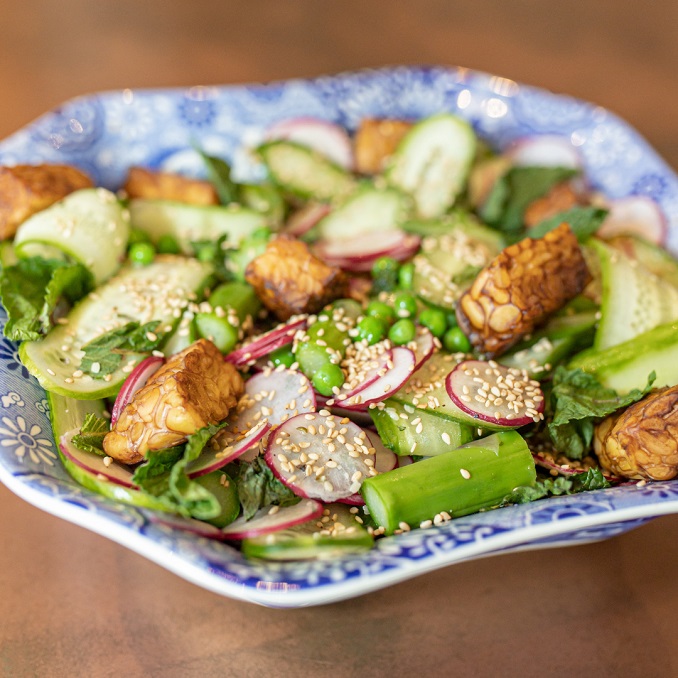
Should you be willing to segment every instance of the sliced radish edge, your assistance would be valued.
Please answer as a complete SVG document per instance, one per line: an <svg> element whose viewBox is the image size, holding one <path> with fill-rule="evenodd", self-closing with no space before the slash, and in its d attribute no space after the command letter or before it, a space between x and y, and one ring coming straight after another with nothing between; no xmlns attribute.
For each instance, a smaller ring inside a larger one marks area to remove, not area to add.
<svg viewBox="0 0 678 678"><path fill-rule="evenodd" d="M265 507L256 512L253 517L246 521L243 515L220 531L222 538L230 540L237 540L265 535L305 523L318 517L322 514L323 506L320 502L310 499L303 499L298 503L287 507L269 506Z"/></svg>
<svg viewBox="0 0 678 678"><path fill-rule="evenodd" d="M118 418L128 403L132 400L134 396L160 368L166 360L162 357L156 356L149 356L143 360L132 370L120 389L111 412L111 425L114 426Z"/></svg>
<svg viewBox="0 0 678 678"><path fill-rule="evenodd" d="M307 317L301 317L282 324L271 330L251 340L246 344L225 356L225 360L237 367L245 366L275 350L293 342L296 332L305 328L307 323Z"/></svg>

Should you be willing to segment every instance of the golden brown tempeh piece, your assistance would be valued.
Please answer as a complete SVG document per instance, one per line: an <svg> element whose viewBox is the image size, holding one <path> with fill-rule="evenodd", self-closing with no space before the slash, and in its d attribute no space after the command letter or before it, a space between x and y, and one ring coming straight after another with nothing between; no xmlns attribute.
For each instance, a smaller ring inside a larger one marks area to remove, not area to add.
<svg viewBox="0 0 678 678"><path fill-rule="evenodd" d="M265 306L276 314L279 319L285 320L296 314L317 312L326 304L344 294L346 290L346 280L341 270L327 265L311 253L306 244L294 238L282 235L270 241L265 252L251 261L246 270L246 279L255 289L257 294Z"/></svg>
<svg viewBox="0 0 678 678"><path fill-rule="evenodd" d="M93 183L89 176L73 166L41 164L43 165L18 165L11 167L0 167L0 239L10 238L16 233L18 226L30 216L48 207L76 190L93 187Z"/></svg>
<svg viewBox="0 0 678 678"><path fill-rule="evenodd" d="M463 294L457 305L457 317L459 325L477 350L489 357L495 357L504 352L572 298L581 292L590 279L590 274L577 240L568 225L564 223L540 239L527 238L506 248L486 267L481 271L468 291Z"/></svg>
<svg viewBox="0 0 678 678"><path fill-rule="evenodd" d="M123 188L129 198L156 199L174 201L198 205L214 205L219 204L218 194L212 184L206 181L188 178L178 174L154 171L140 167L131 167L126 182Z"/></svg>
<svg viewBox="0 0 678 678"><path fill-rule="evenodd" d="M641 400L620 413L616 413L608 417L595 428L594 448L603 469L615 475L634 479L667 480L678 476L678 385L650 393Z"/></svg>
<svg viewBox="0 0 678 678"><path fill-rule="evenodd" d="M363 174L377 174L383 170L386 162L393 153L404 136L413 125L408 122L400 120L366 118L361 121L360 126L356 133L355 140L355 157L356 171Z"/></svg>
<svg viewBox="0 0 678 678"><path fill-rule="evenodd" d="M134 396L124 409L112 429L104 439L104 450L108 455L121 462L130 464L142 461L148 451L162 449L180 444L186 440L187 436L208 425L223 421L234 406L245 387L242 377L230 363L225 362L222 355L211 341L201 339L168 360Z"/></svg>

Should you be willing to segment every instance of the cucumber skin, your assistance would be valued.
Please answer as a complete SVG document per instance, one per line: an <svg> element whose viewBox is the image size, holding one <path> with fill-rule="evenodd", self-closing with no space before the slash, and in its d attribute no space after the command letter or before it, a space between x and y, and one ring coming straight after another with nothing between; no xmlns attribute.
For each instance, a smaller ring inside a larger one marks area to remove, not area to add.
<svg viewBox="0 0 678 678"><path fill-rule="evenodd" d="M636 388L641 389L645 387L649 373L655 371L657 377L653 387L671 386L678 383L678 321L657 327L630 340L603 350L592 348L582 352L573 358L567 366L571 369L579 368L593 375L604 385L620 392L626 392Z"/></svg>
<svg viewBox="0 0 678 678"><path fill-rule="evenodd" d="M438 456L431 457L365 480L361 488L361 493L373 518L390 535L404 522L413 527L418 527L422 521L433 519L436 514L446 511L454 518L495 507L518 486L533 486L536 479L535 463L524 439L516 431L506 431ZM468 479L461 475L463 469L471 474Z"/></svg>

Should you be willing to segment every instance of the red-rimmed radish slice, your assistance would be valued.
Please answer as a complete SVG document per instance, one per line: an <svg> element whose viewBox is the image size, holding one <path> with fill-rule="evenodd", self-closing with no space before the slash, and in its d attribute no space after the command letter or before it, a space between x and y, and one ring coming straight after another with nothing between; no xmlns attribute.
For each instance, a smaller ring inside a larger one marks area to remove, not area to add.
<svg viewBox="0 0 678 678"><path fill-rule="evenodd" d="M633 196L610 201L608 206L609 212L596 234L602 238L609 238L619 235L636 235L657 245L662 245L665 241L668 228L666 218L658 204L646 196Z"/></svg>
<svg viewBox="0 0 678 678"><path fill-rule="evenodd" d="M316 393L316 398L318 406L318 409L327 409L332 414L341 418L348 418L358 425L364 428L373 425L372 419L370 413L352 410L347 410L335 404L329 406L327 403L330 399L334 404L334 400L320 394Z"/></svg>
<svg viewBox="0 0 678 678"><path fill-rule="evenodd" d="M496 425L515 428L535 422L543 418L544 396L538 381L531 379L526 371L500 365L493 361L467 360L457 364L448 375L446 379L446 390L454 405L477 422L487 422Z"/></svg>
<svg viewBox="0 0 678 678"><path fill-rule="evenodd" d="M303 373L287 369L266 369L249 378L245 385L245 392L238 403L232 428L234 432L247 432L260 421L265 420L274 428L295 415L316 411L316 396L309 379Z"/></svg>
<svg viewBox="0 0 678 678"><path fill-rule="evenodd" d="M164 364L165 360L163 357L149 356L140 362L131 372L123 384L117 396L111 412L111 425L115 425L118 418L127 404L131 401L136 392L144 386L153 374Z"/></svg>
<svg viewBox="0 0 678 678"><path fill-rule="evenodd" d="M269 127L266 133L267 139L283 139L294 142L312 149L344 168L350 170L353 166L353 153L351 141L346 131L338 125L327 121L311 117L299 117L278 122Z"/></svg>
<svg viewBox="0 0 678 678"><path fill-rule="evenodd" d="M361 392L364 388L383 376L393 366L393 349L387 348L388 344L383 341L370 347L365 346L359 343L354 345L347 350L347 354L341 366L348 372L347 381L334 398L324 402L331 402L331 406L343 407L344 403L349 400L357 393Z"/></svg>
<svg viewBox="0 0 678 678"><path fill-rule="evenodd" d="M73 445L72 439L80 430L73 430L62 435L59 441L59 447L64 456L81 468L97 477L99 480L103 479L131 489L137 489L132 480L134 472L128 467L108 457L100 456L94 453L83 451ZM110 463L104 461L109 459Z"/></svg>
<svg viewBox="0 0 678 678"><path fill-rule="evenodd" d="M378 433L372 431L368 431L367 434L372 443L372 445L375 449L375 467L378 473L385 473L398 467L398 456L384 445Z"/></svg>
<svg viewBox="0 0 678 678"><path fill-rule="evenodd" d="M544 135L523 138L516 141L507 149L506 154L516 166L565 167L579 169L583 166L582 158L577 148L573 146L569 139L561 136L549 135Z"/></svg>
<svg viewBox="0 0 678 678"><path fill-rule="evenodd" d="M401 388L414 371L416 362L414 352L408 348L395 346L392 350L392 366L385 374L363 388L356 391L344 400L340 401L341 407L350 410L366 410L370 404L380 402L384 400Z"/></svg>
<svg viewBox="0 0 678 678"><path fill-rule="evenodd" d="M225 538L221 529L203 521L191 518L186 518L170 514L156 513L152 513L148 516L151 522L167 527L181 530L189 532L197 536L213 539L224 540Z"/></svg>
<svg viewBox="0 0 678 678"><path fill-rule="evenodd" d="M365 502L361 494L357 493L347 497L337 500L340 504L341 503L352 506L364 506Z"/></svg>
<svg viewBox="0 0 678 678"><path fill-rule="evenodd" d="M307 324L307 317L301 317L279 325L272 330L256 337L252 339L246 344L225 356L225 360L232 363L237 367L245 366L247 364L265 356L269 353L293 342L294 336L298 330L304 329Z"/></svg>
<svg viewBox="0 0 678 678"><path fill-rule="evenodd" d="M354 270L364 270L359 266L368 264L381 257L388 256L401 260L408 258L418 251L420 243L420 237L397 229L392 229L385 231L368 233L359 237L340 240L326 240L318 241L315 246L315 251L318 256L329 263L338 262L344 265L352 265L359 267Z"/></svg>
<svg viewBox="0 0 678 678"><path fill-rule="evenodd" d="M259 444L271 429L271 425L265 418L249 430L243 433L230 427L223 429L217 433L212 441L206 445L199 457L187 464L186 469L187 475L191 478L202 476L217 470L240 457L246 452Z"/></svg>
<svg viewBox="0 0 678 678"><path fill-rule="evenodd" d="M329 214L331 210L329 205L322 203L308 203L290 215L285 224L284 228L284 232L298 237L305 234L315 226L321 219Z"/></svg>
<svg viewBox="0 0 678 678"><path fill-rule="evenodd" d="M538 453L532 453L535 464L541 467L555 472L559 475L568 476L576 475L581 473L585 473L588 469L579 468L575 468L565 465L560 465L555 462L556 461L550 460ZM621 482L621 478L603 473L604 478L612 483L617 483Z"/></svg>
<svg viewBox="0 0 678 678"><path fill-rule="evenodd" d="M312 499L303 499L299 503L287 507L271 506L265 507L256 512L253 517L247 520L242 516L226 527L221 530L222 537L229 540L236 540L265 535L313 520L321 515L323 510L322 504Z"/></svg>
<svg viewBox="0 0 678 678"><path fill-rule="evenodd" d="M354 423L335 416L316 413L296 416L281 425L269 438L269 442L265 455L266 462L278 479L300 496L317 499L327 503L350 497L358 492L364 479L375 474L375 450L366 432Z"/></svg>
<svg viewBox="0 0 678 678"><path fill-rule="evenodd" d="M428 328L418 325L415 340L407 345L415 354L415 371L419 369L433 354L435 349L435 340L433 335Z"/></svg>

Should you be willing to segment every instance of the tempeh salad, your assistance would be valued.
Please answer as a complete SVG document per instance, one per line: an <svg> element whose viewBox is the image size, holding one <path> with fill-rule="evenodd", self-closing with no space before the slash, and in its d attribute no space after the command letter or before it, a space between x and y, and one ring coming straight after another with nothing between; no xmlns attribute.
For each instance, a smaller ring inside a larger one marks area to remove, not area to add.
<svg viewBox="0 0 678 678"><path fill-rule="evenodd" d="M308 118L287 120L268 129L264 143L247 151L266 172L261 184L237 184L227 161L196 150L205 167L201 178L133 166L117 194L97 186L77 167L54 165L0 167L0 294L8 314L5 335L19 344L20 359L47 392L53 428L65 469L81 484L110 498L148 508L157 522L239 545L249 557L279 560L323 558L366 551L379 536L431 528L470 513L625 483L671 479L678 473L678 263L662 246L666 224L658 207L646 198L608 199L589 187L580 157L568 141L545 137L525 138L498 152L477 138L467 121L443 112L419 121L365 119L353 134L329 122Z"/></svg>

